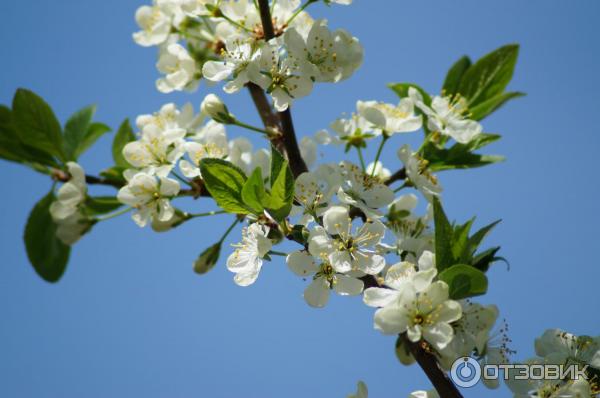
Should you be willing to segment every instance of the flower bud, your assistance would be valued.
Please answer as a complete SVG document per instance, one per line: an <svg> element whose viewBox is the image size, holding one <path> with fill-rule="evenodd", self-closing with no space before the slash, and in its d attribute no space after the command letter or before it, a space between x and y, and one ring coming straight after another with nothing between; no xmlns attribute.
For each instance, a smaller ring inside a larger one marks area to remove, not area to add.
<svg viewBox="0 0 600 398"><path fill-rule="evenodd" d="M219 97L213 94L208 94L203 101L201 105L201 109L202 113L207 115L211 117L214 121L225 124L232 124L235 120L234 116L230 114L226 106Z"/></svg>

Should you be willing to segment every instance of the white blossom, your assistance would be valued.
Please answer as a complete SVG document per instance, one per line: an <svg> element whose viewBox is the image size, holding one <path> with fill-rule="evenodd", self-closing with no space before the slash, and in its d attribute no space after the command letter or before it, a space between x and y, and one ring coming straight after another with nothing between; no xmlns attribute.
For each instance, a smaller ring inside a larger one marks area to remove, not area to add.
<svg viewBox="0 0 600 398"><path fill-rule="evenodd" d="M323 226L316 226L310 231L309 242L309 251L312 255L330 263L336 272L345 273L352 271L357 271L367 274L374 275L380 272L385 266L385 259L373 249L383 239L386 227L378 220L368 221L352 232L352 222L346 207L340 206L332 206L323 213Z"/></svg>
<svg viewBox="0 0 600 398"><path fill-rule="evenodd" d="M78 241L82 235L91 228L91 223L88 217L83 214L82 207L87 197L87 187L85 173L82 167L78 164L74 162L68 162L67 167L70 178L58 190L55 201L50 206L49 211L53 220L57 227L56 234L58 239L66 245L72 245Z"/></svg>
<svg viewBox="0 0 600 398"><path fill-rule="evenodd" d="M404 133L418 131L422 125L422 117L414 114L414 104L412 100L408 98L403 98L396 106L391 104L374 101L357 101L357 108L358 114L371 124L370 128L377 135L384 134L391 135L395 133Z"/></svg>
<svg viewBox="0 0 600 398"><path fill-rule="evenodd" d="M285 34L285 42L288 53L299 65L302 72L310 76L312 80L323 82L337 82L347 78L362 64L363 50L357 39L351 37L348 41L348 33L339 31L332 32L328 29L326 20L318 20L312 26L306 39L295 29L288 29Z"/></svg>
<svg viewBox="0 0 600 398"><path fill-rule="evenodd" d="M301 73L299 65L290 58L283 58L280 52L280 48L277 43L277 39L273 39L266 45L262 46L260 63L261 69L265 71L266 80L254 80L252 81L264 88L272 96L274 103L274 107L281 112L287 110L294 100L306 96L312 91L313 83L309 77Z"/></svg>
<svg viewBox="0 0 600 398"><path fill-rule="evenodd" d="M180 129L184 129L187 134L191 134L200 124L202 120L201 116L195 114L191 103L187 103L179 110L174 103L170 103L163 105L159 111L153 114L149 114L141 115L136 118L136 124L139 129L142 130L148 125L154 125L159 129L163 130Z"/></svg>
<svg viewBox="0 0 600 398"><path fill-rule="evenodd" d="M433 253L426 251L420 257L417 265L407 261L403 261L391 266L387 271L385 276L384 283L387 288L372 287L365 290L363 300L366 304L372 307L385 307L397 301L400 297L404 288L409 284L418 293L425 291L430 285L437 273L434 263L435 259Z"/></svg>
<svg viewBox="0 0 600 398"><path fill-rule="evenodd" d="M162 126L152 123L147 123L144 126L139 140L126 144L122 151L123 155L129 164L138 169L150 174L155 174L160 177L166 177L174 167L176 163L185 151L184 145L185 141L186 130L182 128L173 126Z"/></svg>
<svg viewBox="0 0 600 398"><path fill-rule="evenodd" d="M396 300L377 310L375 314L375 328L386 334L400 334L406 332L409 340L416 343L423 338L437 349L442 349L450 343L454 335L452 327L450 323L460 319L462 310L458 302L448 299L448 285L442 281L432 282L425 290L419 292L414 285L409 283L404 286Z"/></svg>
<svg viewBox="0 0 600 398"><path fill-rule="evenodd" d="M213 94L206 95L201 104L201 112L205 115L207 115L217 122L225 124L230 124L233 120L233 115L231 115L227 107L221 99L217 95Z"/></svg>
<svg viewBox="0 0 600 398"><path fill-rule="evenodd" d="M269 227L255 223L243 229L242 236L242 242L233 246L237 249L227 258L227 267L230 271L235 273L234 282L241 286L247 286L253 284L256 280L262 267L264 256L271 250L272 244L271 240L267 237L269 232Z"/></svg>
<svg viewBox="0 0 600 398"><path fill-rule="evenodd" d="M435 389L430 389L432 390L421 390L415 391L410 394L408 398L441 398Z"/></svg>
<svg viewBox="0 0 600 398"><path fill-rule="evenodd" d="M466 144L476 136L482 132L482 126L476 121L467 118L468 110L465 99L459 96L452 101L447 97L433 96L430 108L423 101L423 97L419 91L411 87L409 90L409 96L415 104L427 117L427 127L432 131L436 131L452 138L459 143Z"/></svg>
<svg viewBox="0 0 600 398"><path fill-rule="evenodd" d="M164 9L157 5L152 6L142 6L136 11L135 18L137 23L141 29L141 31L134 33L133 37L137 44L144 46L153 46L161 44L165 42L169 36L171 31L171 17Z"/></svg>
<svg viewBox="0 0 600 398"><path fill-rule="evenodd" d="M231 78L224 87L225 92L230 93L234 93L238 91L248 83L253 80L261 82L260 86L265 86L267 83L258 70L259 66L260 51L255 49L252 42L246 40L234 39L226 42L225 47L221 53L222 60L216 61L208 61L204 63L202 71L205 78L211 81L221 81Z"/></svg>
<svg viewBox="0 0 600 398"><path fill-rule="evenodd" d="M131 217L140 227L144 227L150 220L155 218L159 221L169 221L174 215L175 211L170 202L170 199L177 195L180 189L179 183L175 180L163 177L159 177L143 172L139 172L131 177L126 186L122 187L119 191L117 197L120 202L132 207L137 211Z"/></svg>
<svg viewBox="0 0 600 398"><path fill-rule="evenodd" d="M292 272L301 277L312 277L312 281L304 291L304 296L305 300L310 306L318 308L324 307L327 303L332 289L337 293L341 295L357 295L361 293L363 289L363 282L356 278L336 271L332 265L326 260L319 262L315 261L315 258L305 251L297 251L288 255L286 259L288 266Z"/></svg>
<svg viewBox="0 0 600 398"><path fill-rule="evenodd" d="M81 166L74 162L67 162L67 168L70 176L69 180L62 185L58 190L55 201L51 205L49 211L54 221L58 223L72 216L79 211L81 204L85 201L87 194L87 187L84 170Z"/></svg>
<svg viewBox="0 0 600 398"><path fill-rule="evenodd" d="M183 90L192 91L196 89L198 84L198 71L196 67L196 63L185 48L178 43L168 44L165 49L161 51L157 65L157 70L166 75L156 81L156 86L159 91L163 93L170 93L174 91L179 91Z"/></svg>
<svg viewBox="0 0 600 398"><path fill-rule="evenodd" d="M376 177L372 177L368 174L363 172L358 166L346 161L340 162L340 170L342 177L342 184L338 192L338 198L342 203L356 207L363 211L367 217L379 217L383 214L377 209L388 205L393 201L394 197L393 191Z"/></svg>
<svg viewBox="0 0 600 398"><path fill-rule="evenodd" d="M224 159L228 153L228 144L225 126L212 120L210 120L205 126L192 137L195 141L188 141L183 145L189 157L190 161L184 159L179 162L179 166L184 176L190 178L200 177L200 161L205 158L213 158Z"/></svg>
<svg viewBox="0 0 600 398"><path fill-rule="evenodd" d="M384 167L381 161L373 162L368 164L365 171L367 175L371 175L377 178L381 181L386 181L391 175L390 170Z"/></svg>
<svg viewBox="0 0 600 398"><path fill-rule="evenodd" d="M295 194L294 199L300 205L295 207L295 213L301 212L302 217L298 224L306 225L314 220L313 214L320 217L327 208L330 201L337 191L341 184L341 177L336 164L321 164L315 171L302 173L295 181Z"/></svg>
<svg viewBox="0 0 600 398"><path fill-rule="evenodd" d="M398 152L398 156L404 165L407 178L428 200L431 200L433 196L437 196L441 193L442 189L436 176L428 170L428 162L422 158L415 152L413 152L408 144L404 144Z"/></svg>
<svg viewBox="0 0 600 398"><path fill-rule="evenodd" d="M304 136L300 141L299 148L300 146L300 152L302 157L306 164L309 169L313 166L317 159L317 143L312 137L308 136Z"/></svg>

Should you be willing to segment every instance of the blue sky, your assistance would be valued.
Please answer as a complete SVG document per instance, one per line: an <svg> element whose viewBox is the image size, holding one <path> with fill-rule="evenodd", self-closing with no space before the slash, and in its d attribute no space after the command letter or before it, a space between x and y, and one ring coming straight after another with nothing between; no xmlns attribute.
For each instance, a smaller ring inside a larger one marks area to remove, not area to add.
<svg viewBox="0 0 600 398"><path fill-rule="evenodd" d="M292 275L281 260L267 264L257 283L248 289L235 286L222 261L212 273L201 278L191 271L192 260L231 222L227 216L193 222L165 235L138 228L127 216L99 225L74 248L68 271L60 283L52 286L40 280L29 266L21 239L26 218L33 204L50 189L47 178L12 164L0 162L3 179L0 213L0 397L237 397L342 397L353 390L358 379L366 380L373 398L404 397L412 390L430 388L418 367L403 368L393 356L394 339L372 330L372 311L357 298L334 298L325 310L310 310L301 299L304 283ZM533 355L533 339L551 326L582 334L599 334L597 281L600 274L594 249L598 244L599 214L595 206L600 189L596 171L600 132L594 121L600 104L600 57L597 22L600 3L591 0L567 3L555 1L377 1L356 0L352 7L314 7L313 16L328 18L332 27L345 27L361 40L366 50L365 64L353 78L338 85L319 85L311 99L298 100L293 109L298 132L303 136L325 127L343 112L353 111L357 99L395 100L385 83L397 81L416 82L431 92L437 92L451 63L464 53L476 58L505 43L521 43L521 54L511 89L529 93L485 121L484 130L504 135L488 152L507 155L507 162L483 169L441 173L445 204L449 217L462 221L476 214L480 226L502 217L503 222L488 240L489 245L502 245L502 255L510 261L510 270L500 263L489 272L490 290L480 301L497 304L508 323L517 359ZM125 118L156 111L163 103L192 101L197 107L206 92L219 90L202 86L195 95L163 95L154 90L156 51L136 46L131 39L138 0L1 2L3 55L0 67L0 103L10 103L15 88L28 87L46 98L63 122L76 109L93 102L98 105L97 119L115 127ZM110 164L110 135L80 160L85 169L95 173ZM230 109L245 122L259 123L247 93L226 97ZM393 168L398 162L394 150L404 142L400 137L385 150L384 159ZM185 203L193 212L211 208L202 201ZM465 397L482 396L482 389L465 390ZM509 392L500 389L485 396L507 396ZM243 133L230 129L231 137ZM228 242L237 241L239 231Z"/></svg>

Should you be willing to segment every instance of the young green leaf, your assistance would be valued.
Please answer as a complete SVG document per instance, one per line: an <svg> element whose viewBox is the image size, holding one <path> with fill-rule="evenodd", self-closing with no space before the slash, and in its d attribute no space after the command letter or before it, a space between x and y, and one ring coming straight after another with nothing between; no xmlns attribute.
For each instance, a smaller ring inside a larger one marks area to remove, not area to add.
<svg viewBox="0 0 600 398"><path fill-rule="evenodd" d="M457 92L467 99L468 104L471 109L487 100L503 93L512 78L518 55L519 46L514 44L504 46L486 55L480 59L466 71L462 79Z"/></svg>
<svg viewBox="0 0 600 398"><path fill-rule="evenodd" d="M294 180L292 172L287 161L283 161L279 167L279 171L275 179L272 183L270 196L267 205L265 206L270 215L277 220L280 221L287 217L291 211L294 194ZM275 170L277 168L271 167Z"/></svg>
<svg viewBox="0 0 600 398"><path fill-rule="evenodd" d="M443 95L450 96L452 97L457 91L461 81L465 73L471 65L471 59L467 56L463 56L452 66L448 72L444 82L442 91Z"/></svg>
<svg viewBox="0 0 600 398"><path fill-rule="evenodd" d="M101 136L111 131L110 127L102 123L93 123L89 125L87 132L78 146L75 152L75 158L77 158L93 145Z"/></svg>
<svg viewBox="0 0 600 398"><path fill-rule="evenodd" d="M8 107L0 105L0 158L17 163L23 163L37 170L41 167L43 171L42 165L59 168L59 166L52 156L40 150L24 145L19 136L12 121L12 112Z"/></svg>
<svg viewBox="0 0 600 398"><path fill-rule="evenodd" d="M257 167L245 183L242 189L242 201L252 210L254 214L261 215L264 210L264 206L266 195L263 178L260 167Z"/></svg>
<svg viewBox="0 0 600 398"><path fill-rule="evenodd" d="M270 182L271 186L274 184L276 179L279 175L284 163L286 160L282 154L273 146L271 146L272 155L271 159Z"/></svg>
<svg viewBox="0 0 600 398"><path fill-rule="evenodd" d="M25 229L24 238L27 254L30 261L38 275L48 282L57 282L63 274L67 265L70 253L70 247L64 244L57 238L56 233L57 227L51 217L49 209L51 204L55 198L52 191L35 205L29 216Z"/></svg>
<svg viewBox="0 0 600 398"><path fill-rule="evenodd" d="M197 259L194 263L194 271L198 274L203 275L207 273L214 268L218 261L220 254L222 242L217 242L217 243L204 250Z"/></svg>
<svg viewBox="0 0 600 398"><path fill-rule="evenodd" d="M525 93L519 92L508 92L497 95L482 102L475 106L470 109L471 115L471 119L476 120L481 120L504 105L507 102L512 99L518 98L526 95Z"/></svg>
<svg viewBox="0 0 600 398"><path fill-rule="evenodd" d="M98 197L88 197L85 203L86 209L93 215L99 215L108 213L118 209L124 205L120 202L119 202L117 198L112 196L100 196Z"/></svg>
<svg viewBox="0 0 600 398"><path fill-rule="evenodd" d="M436 265L437 268L440 272L454 264L453 254L452 253L453 231L452 226L448 220L446 215L438 198L434 196L433 200L434 222L435 231L434 232L435 243Z"/></svg>
<svg viewBox="0 0 600 398"><path fill-rule="evenodd" d="M130 166L128 162L125 159L122 153L124 146L128 143L136 139L135 135L130 125L129 119L125 119L122 123L113 140L112 149L113 160L114 160L116 166L123 168L129 168Z"/></svg>
<svg viewBox="0 0 600 398"><path fill-rule="evenodd" d="M64 162L67 158L64 149L64 145L61 127L54 113L48 104L40 97L28 90L22 89L18 89L13 99L13 121L15 125L21 141L27 145L38 149L58 158Z"/></svg>
<svg viewBox="0 0 600 398"><path fill-rule="evenodd" d="M220 159L206 158L201 161L200 165L201 173L208 191L219 206L224 210L230 213L241 214L247 214L251 212L242 199L242 190L247 179L244 173L238 168L229 162Z"/></svg>
<svg viewBox="0 0 600 398"><path fill-rule="evenodd" d="M438 276L439 279L447 283L449 287L449 297L452 299L457 300L484 294L487 290L488 286L488 281L486 275L479 270L469 265L463 264L455 264L443 271Z"/></svg>
<svg viewBox="0 0 600 398"><path fill-rule="evenodd" d="M97 107L93 105L82 109L73 114L67 121L65 125L64 132L65 151L69 160L77 160L76 152L78 152L78 146L82 143L91 123Z"/></svg>
<svg viewBox="0 0 600 398"><path fill-rule="evenodd" d="M429 169L432 171L439 171L453 169L461 169L481 167L487 165L504 161L505 157L497 155L484 155L471 152L470 144L456 144L449 148L440 148L430 142L425 145L422 150L422 155L429 163Z"/></svg>
<svg viewBox="0 0 600 398"><path fill-rule="evenodd" d="M422 94L424 105L431 106L431 98L429 94L419 86L415 84L409 83L391 83L387 85L393 91L401 98L408 97L409 88L414 88Z"/></svg>

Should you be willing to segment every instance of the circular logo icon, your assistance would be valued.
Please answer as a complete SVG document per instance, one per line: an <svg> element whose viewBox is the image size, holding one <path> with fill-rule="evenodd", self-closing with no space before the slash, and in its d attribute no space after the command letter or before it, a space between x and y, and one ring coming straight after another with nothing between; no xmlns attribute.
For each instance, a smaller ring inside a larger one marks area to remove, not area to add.
<svg viewBox="0 0 600 398"><path fill-rule="evenodd" d="M461 357L453 362L450 372L450 377L455 384L461 387L466 388L474 386L481 379L481 368L478 362L474 359L470 357Z"/></svg>

